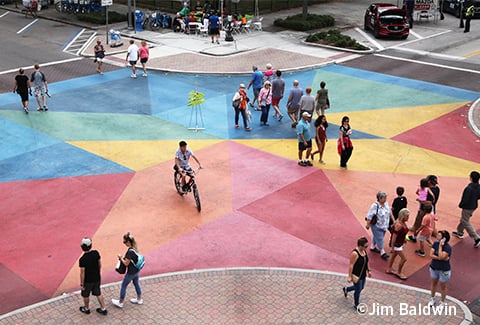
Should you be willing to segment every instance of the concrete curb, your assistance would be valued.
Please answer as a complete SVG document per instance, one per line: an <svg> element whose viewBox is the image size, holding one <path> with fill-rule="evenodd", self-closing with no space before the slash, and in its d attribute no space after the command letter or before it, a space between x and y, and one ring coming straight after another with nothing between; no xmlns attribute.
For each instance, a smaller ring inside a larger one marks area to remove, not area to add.
<svg viewBox="0 0 480 325"><path fill-rule="evenodd" d="M480 116L480 98L478 98L470 107L468 113L468 122L469 126L473 133L475 133L480 139L480 129L478 125L476 125L475 120L475 113Z"/></svg>

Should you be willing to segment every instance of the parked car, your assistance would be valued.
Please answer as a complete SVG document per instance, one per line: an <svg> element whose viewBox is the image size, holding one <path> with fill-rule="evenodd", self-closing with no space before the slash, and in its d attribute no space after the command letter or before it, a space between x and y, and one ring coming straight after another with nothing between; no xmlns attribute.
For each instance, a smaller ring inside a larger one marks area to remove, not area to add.
<svg viewBox="0 0 480 325"><path fill-rule="evenodd" d="M472 18L480 18L480 0L465 1L462 6L460 0L443 0L442 8L443 12L451 13L454 14L458 19L460 16L460 8L462 7L463 18L464 17L465 17L466 8L472 3L474 6L474 17Z"/></svg>
<svg viewBox="0 0 480 325"><path fill-rule="evenodd" d="M377 38L381 36L396 36L406 40L409 34L409 23L406 11L393 4L383 3L373 3L366 9L364 20L364 30L372 30L375 37Z"/></svg>

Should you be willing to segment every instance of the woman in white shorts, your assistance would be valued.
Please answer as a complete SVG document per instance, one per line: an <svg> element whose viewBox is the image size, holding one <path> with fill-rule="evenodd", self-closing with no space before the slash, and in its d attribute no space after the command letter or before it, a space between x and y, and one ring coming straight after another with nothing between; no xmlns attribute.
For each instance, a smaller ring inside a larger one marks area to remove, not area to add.
<svg viewBox="0 0 480 325"><path fill-rule="evenodd" d="M404 208L399 211L398 218L393 225L393 227L390 244L389 245L391 248L391 253L388 266L386 273L395 275L402 280L406 280L407 278L402 272L405 263L407 259L403 251L404 246L406 243L406 236L408 233L409 229L406 223L408 220L410 212L407 208ZM398 255L400 257L400 261L398 267L398 271L393 271L393 265L395 260Z"/></svg>

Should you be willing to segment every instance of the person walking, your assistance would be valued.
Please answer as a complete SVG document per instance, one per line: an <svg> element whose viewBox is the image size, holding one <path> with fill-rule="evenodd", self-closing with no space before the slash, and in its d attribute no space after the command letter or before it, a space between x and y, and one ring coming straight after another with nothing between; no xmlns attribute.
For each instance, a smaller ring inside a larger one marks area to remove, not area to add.
<svg viewBox="0 0 480 325"><path fill-rule="evenodd" d="M445 230L442 230L437 233L436 240L433 244L430 251L430 258L432 259L429 270L431 281L431 297L427 306L434 307L436 303L435 295L438 283L440 283L441 300L438 306L441 309L445 308L446 304L447 284L451 276L451 268L450 261L452 252L452 248L449 244L450 236L449 232Z"/></svg>
<svg viewBox="0 0 480 325"><path fill-rule="evenodd" d="M328 123L325 115L321 115L316 119L315 123L316 131L316 136L315 138L318 150L312 153L311 154L311 159L313 162L315 154L319 153L319 162L322 164L326 164L323 160L323 155L326 143L328 140L326 130L328 126Z"/></svg>
<svg viewBox="0 0 480 325"><path fill-rule="evenodd" d="M347 164L351 156L353 150L353 146L350 137L351 133L352 135L352 130L349 123L349 117L345 115L342 119L341 125L339 129L338 151L340 155L340 167L347 170Z"/></svg>
<svg viewBox="0 0 480 325"><path fill-rule="evenodd" d="M37 101L38 105L37 111L47 111L48 109L46 102L46 95L48 92L48 86L46 78L44 73L40 71L40 67L39 64L34 64L34 71L31 76L30 80L33 84L34 88L34 95Z"/></svg>
<svg viewBox="0 0 480 325"><path fill-rule="evenodd" d="M391 255L389 259L388 268L386 272L388 274L392 274L396 276L402 280L407 280L407 278L402 271L407 259L403 251L406 241L405 237L409 230L409 229L406 223L408 220L410 213L408 209L404 208L399 211L398 218L394 223L393 226L390 244L391 250ZM397 271L393 271L393 265L397 256L401 257L398 266Z"/></svg>
<svg viewBox="0 0 480 325"><path fill-rule="evenodd" d="M268 122L269 110L271 105L272 99L271 85L270 81L265 81L263 88L261 89L257 100L261 108L262 113L261 114L260 123L261 121L261 126L269 126Z"/></svg>
<svg viewBox="0 0 480 325"><path fill-rule="evenodd" d="M312 145L310 129L310 125L308 121L311 116L307 111L302 114L302 118L296 127L297 131L298 141L298 165L303 167L308 166L313 166L309 159L312 148ZM305 160L303 160L303 151L306 151Z"/></svg>
<svg viewBox="0 0 480 325"><path fill-rule="evenodd" d="M325 114L325 110L329 108L329 106L328 89L324 88L326 87L326 84L323 80L320 84L320 88L317 92L317 94L315 99L316 105L316 111L317 115L323 115Z"/></svg>
<svg viewBox="0 0 480 325"><path fill-rule="evenodd" d="M467 7L465 14L465 26L464 33L466 33L470 31L470 27L471 19L473 18L474 14L474 7L473 3L469 3L471 4Z"/></svg>
<svg viewBox="0 0 480 325"><path fill-rule="evenodd" d="M392 213L387 201L387 195L385 192L379 191L376 196L376 202L372 203L366 217L366 229L371 229L373 239L372 244L370 251L381 254L381 259L388 260L389 256L384 249L384 241L385 235L389 225L389 219L393 219Z"/></svg>
<svg viewBox="0 0 480 325"><path fill-rule="evenodd" d="M280 123L284 116L281 112L280 107L280 102L284 95L285 86L285 82L281 76L282 72L278 69L275 73L276 77L272 82L272 107L274 108L275 112L274 117L278 117L278 120Z"/></svg>
<svg viewBox="0 0 480 325"><path fill-rule="evenodd" d="M94 48L95 61L97 64L97 72L101 74L103 74L103 68L102 70L103 60L105 56L105 50L102 44L101 45L101 40L97 40L97 43Z"/></svg>
<svg viewBox="0 0 480 325"><path fill-rule="evenodd" d="M130 40L130 44L127 50L127 52L126 61L130 64L132 71L131 78L137 78L136 71L136 64L138 60L139 54L139 49L137 45L135 44L134 40Z"/></svg>
<svg viewBox="0 0 480 325"><path fill-rule="evenodd" d="M347 298L350 291L354 291L354 308L356 311L360 303L360 294L364 287L366 280L366 276L371 277L371 271L369 265L369 261L367 252L368 244L368 240L366 237L362 237L357 240L357 246L350 255L347 282L353 285L343 287L342 290L345 298Z"/></svg>
<svg viewBox="0 0 480 325"><path fill-rule="evenodd" d="M248 125L247 121L248 121L246 110L247 110L247 104L249 100L249 99L245 90L245 86L242 82L242 84L240 84L239 89L235 94L232 100L235 111L235 128L239 128L239 116L241 113L243 119L244 129L247 131L251 131L251 129Z"/></svg>
<svg viewBox="0 0 480 325"><path fill-rule="evenodd" d="M303 96L303 91L299 86L299 81L295 79L293 83L293 87L290 91L286 106L287 106L288 114L293 123L292 123L291 127L294 128L297 126L299 120L299 116L298 115L301 97Z"/></svg>
<svg viewBox="0 0 480 325"><path fill-rule="evenodd" d="M96 296L100 307L95 310L102 315L107 315L107 311L105 307L104 299L102 295L100 286L101 282L101 258L99 252L96 250L92 250L92 240L86 236L81 242L81 246L83 253L82 257L79 259L80 277L81 296L82 296L84 305L78 309L83 313L90 314L90 309L89 305L90 301L89 296L91 295Z"/></svg>
<svg viewBox="0 0 480 325"><path fill-rule="evenodd" d="M118 255L119 260L127 267L127 271L121 285L120 295L119 299L112 299L112 304L119 308L123 308L126 295L126 290L131 281L133 282L137 296L138 297L130 299L130 302L134 304L143 304L142 293L139 281L139 269L137 269L135 265L138 260L138 247L133 235L128 232L123 237L123 242L127 249L125 255Z"/></svg>
<svg viewBox="0 0 480 325"><path fill-rule="evenodd" d="M315 98L311 95L311 91L312 91L311 87L307 87L305 90L306 94L301 97L299 105L300 114L301 116L304 112L308 112L310 116L312 116L314 111L315 105ZM309 118L308 122L312 121Z"/></svg>
<svg viewBox="0 0 480 325"><path fill-rule="evenodd" d="M254 100L249 103L250 107L255 109L256 110L262 110L258 107L255 107L255 102L257 101L257 106L260 106L260 104L257 100L261 89L262 87L262 82L263 76L262 72L259 71L257 66L253 65L252 67L253 73L252 73L250 82L247 89L253 88L253 99Z"/></svg>
<svg viewBox="0 0 480 325"><path fill-rule="evenodd" d="M209 34L211 37L211 42L214 43L214 38L216 38L216 43L219 44L220 32L220 20L215 11L213 14L209 16Z"/></svg>
<svg viewBox="0 0 480 325"><path fill-rule="evenodd" d="M464 238L464 230L466 230L468 234L474 241L474 247L477 248L480 246L480 237L470 222L470 218L472 217L473 213L478 207L478 201L480 198L480 186L479 181L480 177L480 173L476 171L472 171L470 174L470 182L464 190L462 194L461 200L458 206L462 209L460 221L457 227L456 231L452 232L452 235L460 239Z"/></svg>
<svg viewBox="0 0 480 325"><path fill-rule="evenodd" d="M149 58L149 48L146 41L144 40L141 41L141 46L139 49L140 62L142 66L143 72L142 76L145 77L147 77L147 71L146 64Z"/></svg>
<svg viewBox="0 0 480 325"><path fill-rule="evenodd" d="M19 70L19 74L15 77L14 82L13 90L14 94L15 92L20 96L23 107L24 112L27 114L29 113L28 109L29 101L29 91L31 94L31 86L29 78L25 75L24 70L25 69L20 68Z"/></svg>

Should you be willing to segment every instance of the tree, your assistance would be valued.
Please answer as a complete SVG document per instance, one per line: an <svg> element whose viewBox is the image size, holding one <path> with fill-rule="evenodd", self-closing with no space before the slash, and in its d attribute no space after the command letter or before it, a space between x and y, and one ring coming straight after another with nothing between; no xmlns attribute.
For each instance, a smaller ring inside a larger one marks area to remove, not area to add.
<svg viewBox="0 0 480 325"><path fill-rule="evenodd" d="M303 6L302 15L304 20L308 19L307 18L308 12L308 0L303 0Z"/></svg>

